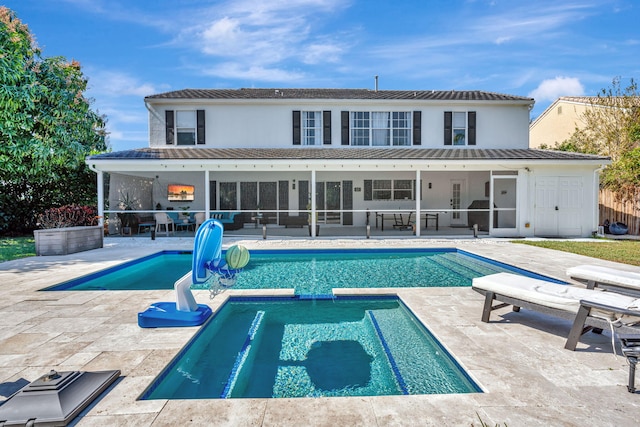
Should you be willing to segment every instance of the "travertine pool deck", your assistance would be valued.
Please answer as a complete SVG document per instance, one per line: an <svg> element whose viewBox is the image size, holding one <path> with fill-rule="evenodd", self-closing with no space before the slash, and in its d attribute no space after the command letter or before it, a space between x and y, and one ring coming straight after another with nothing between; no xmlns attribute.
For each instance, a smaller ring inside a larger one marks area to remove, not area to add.
<svg viewBox="0 0 640 427"><path fill-rule="evenodd" d="M628 366L625 357L613 355L610 331L583 336L576 352L563 349L571 323L524 310L517 314L506 308L493 316L490 324L480 322L483 298L469 288L407 288L394 290L478 382L486 392L460 395L428 395L383 397L142 401L135 400L198 328L144 329L137 327L137 313L155 301L174 301L173 291L82 291L42 292L38 289L163 249L191 249L192 238L106 238L105 248L66 256L36 257L0 263L0 403L16 390L53 369L89 371L119 369L123 375L107 394L73 423L79 426L181 426L185 425L274 426L481 426L481 421L490 426L637 426L640 422L640 393L627 393ZM339 247L454 247L564 280L566 267L586 263L631 268L627 266L576 255L512 243L498 239L324 239L312 240L225 238L225 247L238 242L251 249L266 248ZM210 301L208 291L195 292L197 301L217 308L228 294L257 294L259 291L230 291ZM361 290L357 293L390 293L384 290Z"/></svg>

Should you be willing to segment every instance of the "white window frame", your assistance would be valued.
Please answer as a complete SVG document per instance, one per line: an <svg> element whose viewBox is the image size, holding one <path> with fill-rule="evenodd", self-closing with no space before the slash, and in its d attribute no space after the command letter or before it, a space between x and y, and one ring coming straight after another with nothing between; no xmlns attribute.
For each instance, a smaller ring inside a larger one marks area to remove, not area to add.
<svg viewBox="0 0 640 427"><path fill-rule="evenodd" d="M408 111L391 112L391 120L392 146L411 146L412 142L412 139L413 113ZM404 114L404 118L400 116Z"/></svg>
<svg viewBox="0 0 640 427"><path fill-rule="evenodd" d="M466 146L468 138L468 125L467 112L454 111L452 114L452 146ZM460 119L457 123L456 118Z"/></svg>
<svg viewBox="0 0 640 427"><path fill-rule="evenodd" d="M350 113L350 146L378 146L382 147L397 146L411 146L412 142L412 111L354 111Z"/></svg>
<svg viewBox="0 0 640 427"><path fill-rule="evenodd" d="M177 110L175 118L176 140L176 145L196 145L196 140L197 136L196 132L197 124L197 112L194 110ZM190 138L188 143L184 143L184 139L181 140L181 135L192 135L192 138ZM189 119L188 115L191 115L192 122L193 126L189 126L191 123L188 123Z"/></svg>
<svg viewBox="0 0 640 427"><path fill-rule="evenodd" d="M302 145L322 145L323 138L323 134L322 111L302 111L301 119L302 135Z"/></svg>
<svg viewBox="0 0 640 427"><path fill-rule="evenodd" d="M411 179L374 179L372 182L372 192L371 196L373 201L386 201L409 200L415 200L415 181ZM409 188L405 188L407 183L409 183Z"/></svg>

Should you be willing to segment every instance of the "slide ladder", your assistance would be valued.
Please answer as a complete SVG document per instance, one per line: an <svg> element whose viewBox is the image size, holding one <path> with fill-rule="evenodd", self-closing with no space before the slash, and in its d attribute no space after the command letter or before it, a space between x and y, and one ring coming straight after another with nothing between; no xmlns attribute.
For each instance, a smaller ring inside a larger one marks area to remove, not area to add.
<svg viewBox="0 0 640 427"><path fill-rule="evenodd" d="M212 313L211 308L203 304L197 304L190 288L192 284L203 284L210 280L214 274L217 266L222 264L222 249L223 225L215 219L208 219L201 224L196 233L192 261L192 270L175 282L174 287L176 294L176 302L160 302L152 304L147 310L138 314L138 323L140 327L146 328L165 327L198 326L205 322Z"/></svg>

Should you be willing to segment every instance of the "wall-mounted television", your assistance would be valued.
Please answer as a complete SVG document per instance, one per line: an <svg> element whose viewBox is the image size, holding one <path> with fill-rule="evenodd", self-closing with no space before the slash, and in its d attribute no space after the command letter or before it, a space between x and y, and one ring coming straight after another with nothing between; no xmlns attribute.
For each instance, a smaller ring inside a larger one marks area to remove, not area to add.
<svg viewBox="0 0 640 427"><path fill-rule="evenodd" d="M168 201L171 202L194 201L194 186L190 185L172 184L168 184Z"/></svg>

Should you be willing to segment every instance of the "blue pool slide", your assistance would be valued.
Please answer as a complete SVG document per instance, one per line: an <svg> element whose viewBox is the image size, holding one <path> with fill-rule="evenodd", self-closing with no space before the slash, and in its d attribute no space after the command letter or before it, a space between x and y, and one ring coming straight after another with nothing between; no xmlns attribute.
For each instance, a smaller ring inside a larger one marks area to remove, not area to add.
<svg viewBox="0 0 640 427"><path fill-rule="evenodd" d="M196 303L190 288L192 284L201 284L206 282L212 274L210 266L222 264L222 249L223 225L215 219L207 219L198 229L195 236L191 271L175 282L174 288L176 292L176 302L160 302L152 304L148 309L143 312L138 313L138 325L143 328L198 326L208 319L212 312L209 306Z"/></svg>

